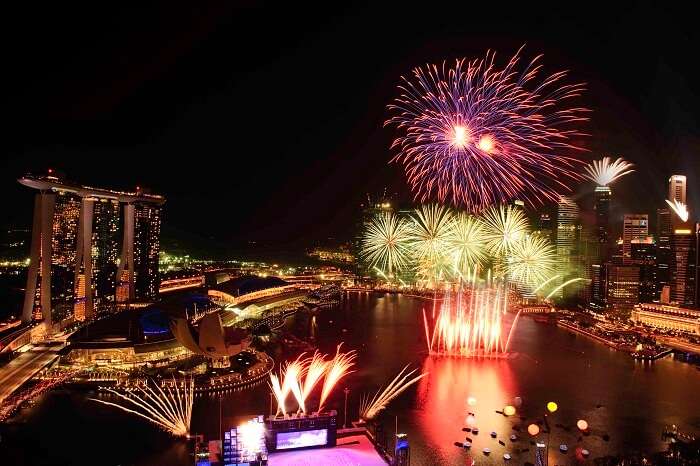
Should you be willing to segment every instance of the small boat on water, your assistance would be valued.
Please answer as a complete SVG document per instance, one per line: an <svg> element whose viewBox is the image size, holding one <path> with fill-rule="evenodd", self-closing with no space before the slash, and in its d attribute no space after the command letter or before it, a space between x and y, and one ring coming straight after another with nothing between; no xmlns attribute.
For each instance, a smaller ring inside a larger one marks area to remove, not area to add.
<svg viewBox="0 0 700 466"><path fill-rule="evenodd" d="M479 433L479 429L477 427L473 427L471 430L471 432L475 435L477 435Z"/></svg>
<svg viewBox="0 0 700 466"><path fill-rule="evenodd" d="M584 448L581 452L582 456L584 457L588 457L590 454L589 450L585 449Z"/></svg>
<svg viewBox="0 0 700 466"><path fill-rule="evenodd" d="M484 448L483 450L483 454L488 456L490 453L491 452L489 448Z"/></svg>
<svg viewBox="0 0 700 466"><path fill-rule="evenodd" d="M471 448L472 444L470 443L472 442L466 441L464 443L463 441L463 446L466 450L467 449Z"/></svg>
<svg viewBox="0 0 700 466"><path fill-rule="evenodd" d="M494 431L493 430L490 434L492 438L496 438L497 437L497 433Z"/></svg>
<svg viewBox="0 0 700 466"><path fill-rule="evenodd" d="M508 453L504 453L503 457L506 461L511 459L511 455Z"/></svg>
<svg viewBox="0 0 700 466"><path fill-rule="evenodd" d="M561 452L563 452L564 453L568 451L568 446L565 444L560 444L559 448Z"/></svg>
<svg viewBox="0 0 700 466"><path fill-rule="evenodd" d="M517 436L515 434L511 434L513 435L510 435L510 439L511 441L515 441L517 440Z"/></svg>

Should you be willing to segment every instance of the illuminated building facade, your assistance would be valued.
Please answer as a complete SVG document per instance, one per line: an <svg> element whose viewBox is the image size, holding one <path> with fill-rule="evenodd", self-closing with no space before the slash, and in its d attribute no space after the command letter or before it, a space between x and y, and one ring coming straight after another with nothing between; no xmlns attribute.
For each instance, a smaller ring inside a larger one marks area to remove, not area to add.
<svg viewBox="0 0 700 466"><path fill-rule="evenodd" d="M647 237L649 233L648 228L648 214L625 214L623 220L622 253L622 260L623 264L630 264L632 259L631 256L631 245L632 241Z"/></svg>
<svg viewBox="0 0 700 466"><path fill-rule="evenodd" d="M686 205L686 197L687 181L686 176L682 175L672 175L669 179L668 199L672 201L676 200Z"/></svg>
<svg viewBox="0 0 700 466"><path fill-rule="evenodd" d="M577 273L578 264L578 245L580 237L581 226L579 220L579 209L575 202L570 198L563 196L559 200L557 207L556 251L558 262L564 273L560 280L560 284L569 275ZM558 295L561 297L563 292L561 290Z"/></svg>
<svg viewBox="0 0 700 466"><path fill-rule="evenodd" d="M606 269L607 295L607 305L614 310L631 310L639 301L640 275L640 270L639 266L607 264Z"/></svg>
<svg viewBox="0 0 700 466"><path fill-rule="evenodd" d="M665 294L670 294L671 271L670 267L671 261L671 236L672 232L671 219L671 213L670 209L664 207L657 210L657 254L656 261L656 298L663 301L662 298Z"/></svg>
<svg viewBox="0 0 700 466"><path fill-rule="evenodd" d="M698 236L697 225L689 222L685 222L687 223L674 225L674 229L671 235L671 261L670 268L671 272L670 291L671 302L687 306L693 306L697 304L696 298L697 292L697 248Z"/></svg>
<svg viewBox="0 0 700 466"><path fill-rule="evenodd" d="M634 307L631 318L638 325L642 325L671 330L677 330L700 335L700 311L671 305L651 303L643 303Z"/></svg>
<svg viewBox="0 0 700 466"><path fill-rule="evenodd" d="M54 323L70 318L82 320L93 318L96 311L115 302L120 215L124 212L124 226L139 224L139 243L135 245L135 234L128 235L125 228L122 256L126 252L138 251L138 271L140 288L135 283L136 274L130 275L129 289L146 289L141 295L145 298L155 297L158 287L158 238L160 230L160 209L165 200L162 196L147 194L140 192L125 192L87 187L66 182L50 173L46 176L28 176L18 179L20 183L36 190L30 256L22 318L24 322L43 320L47 331L51 331ZM141 206L139 212L146 212L146 220L129 218L129 208L123 206Z"/></svg>
<svg viewBox="0 0 700 466"><path fill-rule="evenodd" d="M595 215L596 235L599 246L599 260L603 262L608 259L610 244L610 236L611 236L609 220L610 213L611 189L606 186L596 186L594 193L594 205Z"/></svg>
<svg viewBox="0 0 700 466"><path fill-rule="evenodd" d="M657 269L656 264L656 245L652 237L633 239L631 242L631 264L639 267L639 302L644 303L653 302L656 298L656 287L657 283L656 278Z"/></svg>

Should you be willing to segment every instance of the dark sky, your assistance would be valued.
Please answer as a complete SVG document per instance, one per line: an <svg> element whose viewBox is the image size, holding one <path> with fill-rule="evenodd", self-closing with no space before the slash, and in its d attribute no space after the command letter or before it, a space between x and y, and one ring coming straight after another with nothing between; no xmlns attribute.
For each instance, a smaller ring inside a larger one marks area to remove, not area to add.
<svg viewBox="0 0 700 466"><path fill-rule="evenodd" d="M699 107L696 18L685 9L613 2L539 7L488 2L424 2L414 8L406 3L305 7L299 1L285 7L255 2L210 3L201 9L164 4L148 8L106 7L98 2L87 8L62 3L47 7L37 4L4 13L3 94L3 153L0 187L3 203L2 221L9 226L30 224L32 202L29 190L17 184L16 178L27 171L42 172L50 166L83 183L119 187L146 186L167 196L165 219L167 235L209 239L236 249L250 239L280 245L305 244L330 235L343 236L352 224L354 208L367 192L376 192L387 186L408 200L401 167L387 164L393 130L381 127L400 77L416 65L461 57L481 57L489 47L505 58L525 42L527 58L543 52L547 72L568 69L573 79L587 82L589 89L580 103L592 109L588 156L620 155L637 164L637 171L614 187L621 211L650 211L664 201L665 180L672 171L689 175L691 212L698 199Z"/></svg>

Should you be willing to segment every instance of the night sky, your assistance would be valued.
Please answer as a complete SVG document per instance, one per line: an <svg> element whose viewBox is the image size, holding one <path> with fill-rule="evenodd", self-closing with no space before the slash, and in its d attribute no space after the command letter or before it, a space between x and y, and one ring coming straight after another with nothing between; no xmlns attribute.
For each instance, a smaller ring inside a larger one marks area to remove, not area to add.
<svg viewBox="0 0 700 466"><path fill-rule="evenodd" d="M222 245L232 251L244 249L250 240L281 246L304 246L328 236L347 237L357 205L366 195L388 189L410 202L400 166L388 164L393 130L382 126L400 77L416 65L461 57L479 58L491 47L504 59L525 43L526 58L542 53L547 72L569 69L572 81L587 81L589 90L579 102L592 110L586 157L623 156L637 165L637 172L613 187L619 207L616 212L651 212L663 202L667 176L673 172L688 174L691 214L700 203L698 174L700 146L697 52L699 48L696 18L679 4L677 11L643 3L631 5L577 3L575 9L562 1L559 8L509 7L502 3L477 2L424 2L417 8L406 3L313 8L294 3L284 7L255 2L220 2L196 10L165 4L157 7L108 9L103 4L77 7L62 2L48 8L37 3L18 11L5 11L3 67L3 157L0 176L4 226L28 226L31 220L32 194L15 180L25 172L56 168L80 183L122 188L145 186L168 197L164 215L165 236L192 243Z"/></svg>

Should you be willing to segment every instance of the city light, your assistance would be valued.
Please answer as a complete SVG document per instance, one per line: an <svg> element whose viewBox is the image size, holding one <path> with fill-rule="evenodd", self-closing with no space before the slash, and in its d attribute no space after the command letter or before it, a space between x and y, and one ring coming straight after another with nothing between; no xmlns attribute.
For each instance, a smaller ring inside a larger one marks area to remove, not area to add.
<svg viewBox="0 0 700 466"><path fill-rule="evenodd" d="M585 109L566 105L585 88L582 84L563 84L567 72L557 72L538 81L541 66L538 57L521 67L520 49L502 68L497 65L494 52L487 52L485 58L469 61L462 58L449 67L446 63L415 68L411 78L404 77L399 89L400 95L388 107L394 114L385 124L395 126L400 133L391 146L397 153L392 160L402 164L415 198L423 202L435 197L439 201L465 206L470 212L477 212L495 203L507 202L516 198L535 203L558 199L560 190L569 190L569 182L582 179L578 158L573 157L582 149L572 139L583 135L577 126L587 119Z"/></svg>

